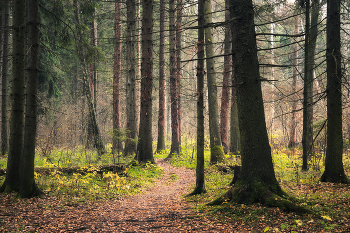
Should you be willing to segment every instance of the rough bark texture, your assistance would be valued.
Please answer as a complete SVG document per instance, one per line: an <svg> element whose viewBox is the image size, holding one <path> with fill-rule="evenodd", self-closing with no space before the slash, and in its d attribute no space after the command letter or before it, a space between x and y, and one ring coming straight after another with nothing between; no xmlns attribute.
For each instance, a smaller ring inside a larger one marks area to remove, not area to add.
<svg viewBox="0 0 350 233"><path fill-rule="evenodd" d="M127 0L127 16L126 51L127 72L126 83L126 98L127 103L126 107L127 123L126 127L128 131L128 138L125 145L125 154L131 154L136 153L136 149L137 145L136 141L137 133L137 126L136 103L136 58L137 54L136 47L136 4L135 0Z"/></svg>
<svg viewBox="0 0 350 233"><path fill-rule="evenodd" d="M230 86L229 88L230 82L232 65L231 60L231 37L230 25L226 23L225 28L225 38L224 47L225 55L224 60L223 83L221 100L220 119L220 131L223 148L226 154L229 150L228 134L229 130L229 108L230 90ZM228 21L230 19L229 4L229 0L225 0L225 21Z"/></svg>
<svg viewBox="0 0 350 233"><path fill-rule="evenodd" d="M3 23L4 27L3 34L3 43L2 76L2 98L1 121L1 155L5 155L8 151L8 113L7 115L8 107L8 97L7 99L8 91L8 83L9 61L9 40L10 30L9 32L10 24L10 0L6 0L4 3L4 14Z"/></svg>
<svg viewBox="0 0 350 233"><path fill-rule="evenodd" d="M121 2L116 0L115 5L115 20L114 24L115 36L114 55L113 78L113 143L112 148L113 152L118 151L122 149L122 145L120 142L119 133L120 135L121 128L120 95L120 90L121 68L121 56L122 50L121 35L122 31L121 22Z"/></svg>
<svg viewBox="0 0 350 233"><path fill-rule="evenodd" d="M141 99L140 118L139 139L137 148L138 152L138 161L144 163L149 162L154 162L152 147L152 84L153 86L152 79L153 59L152 55L153 45L153 0L143 0L142 29L142 46L141 80Z"/></svg>
<svg viewBox="0 0 350 233"><path fill-rule="evenodd" d="M25 79L24 75L25 61L25 6L26 4L24 0L17 0L12 2L12 15L13 19L12 34L12 43L13 47L12 62L12 77L13 75L12 84L11 112L10 129L10 138L9 153L7 163L7 171L5 181L0 190L6 192L19 191L20 181L19 168L19 162L22 156L23 152L24 121L24 93Z"/></svg>
<svg viewBox="0 0 350 233"><path fill-rule="evenodd" d="M196 176L196 186L193 192L188 195L193 195L200 194L206 192L205 185L204 162L204 78L205 74L204 67L204 60L205 56L204 45L204 24L205 26L204 17L204 1L200 0L198 3L198 32L197 55L198 59L197 68L197 153Z"/></svg>
<svg viewBox="0 0 350 233"><path fill-rule="evenodd" d="M233 77L232 81L232 85L231 102L231 109L230 114L231 112L230 121L230 152L237 155L239 153L240 149L239 128L238 118L237 109L236 93L235 88L236 90L235 83L236 83Z"/></svg>
<svg viewBox="0 0 350 233"><path fill-rule="evenodd" d="M19 195L22 197L29 198L43 194L41 190L37 186L35 182L34 170L35 164L34 165L35 155L36 136L37 126L37 103L38 77L39 39L39 23L38 0L28 0L27 19L27 37L28 49L27 53L28 57L28 62L26 72L27 85L26 90L26 102L25 125L23 155L20 161L20 182Z"/></svg>
<svg viewBox="0 0 350 233"><path fill-rule="evenodd" d="M166 111L165 104L166 101L165 96L166 85L165 78L165 24L166 16L165 12L166 2L165 0L160 0L160 31L159 54L159 103L158 126L158 133L157 148L157 152L161 152L161 151L166 149L165 144L165 129L166 131L165 124L165 109Z"/></svg>
<svg viewBox="0 0 350 233"><path fill-rule="evenodd" d="M299 211L302 209L282 197L284 193L280 187L275 177L265 120L257 53L254 23L254 12L252 0L231 0L231 17L236 19L232 24L232 41L233 51L234 73L237 83L237 102L241 141L242 168L238 179L235 185L231 187L229 191L211 204L218 204L228 200L238 203L253 203L257 202L262 203L268 206L275 206L285 210L292 210Z"/></svg>
<svg viewBox="0 0 350 233"><path fill-rule="evenodd" d="M209 27L205 29L205 41L207 73L208 91L209 122L210 142L211 156L210 160L213 165L224 160L225 157L221 141L219 121L218 103L217 90L216 78L215 69L214 52L213 37L213 28ZM204 12L206 13L204 16L205 24L208 25L212 23L211 4L211 0L204 0Z"/></svg>
<svg viewBox="0 0 350 233"><path fill-rule="evenodd" d="M176 30L176 101L178 117L178 120L179 148L181 152L181 100L180 102L181 94L180 90L181 88L181 84L180 84L182 73L181 61L182 43L181 45L182 37L182 9L183 5L182 4L182 0L177 0L177 9Z"/></svg>
<svg viewBox="0 0 350 233"><path fill-rule="evenodd" d="M329 1L327 3L327 47L326 51L327 67L327 144L325 166L325 170L320 180L324 182L344 183L348 183L349 181L346 176L344 171L342 159L343 147L342 124L342 94L341 87L342 83L341 56L340 23L340 0Z"/></svg>
<svg viewBox="0 0 350 233"><path fill-rule="evenodd" d="M169 0L169 40L170 68L170 88L171 110L171 126L172 134L170 154L169 154L168 158L171 158L172 154L180 154L180 143L179 118L179 114L177 106L177 83L176 78L177 80L176 70L177 66L176 57L176 30L175 13L176 9L175 0Z"/></svg>

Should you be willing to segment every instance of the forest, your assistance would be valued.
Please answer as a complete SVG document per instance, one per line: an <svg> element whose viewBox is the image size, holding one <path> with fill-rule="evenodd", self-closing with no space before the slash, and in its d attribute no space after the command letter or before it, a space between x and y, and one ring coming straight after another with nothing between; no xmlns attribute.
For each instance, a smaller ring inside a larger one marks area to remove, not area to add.
<svg viewBox="0 0 350 233"><path fill-rule="evenodd" d="M1 85L0 156L0 232L278 232L350 232L350 104L349 68L350 52L350 1L344 0L74 0L0 0L0 80Z"/></svg>

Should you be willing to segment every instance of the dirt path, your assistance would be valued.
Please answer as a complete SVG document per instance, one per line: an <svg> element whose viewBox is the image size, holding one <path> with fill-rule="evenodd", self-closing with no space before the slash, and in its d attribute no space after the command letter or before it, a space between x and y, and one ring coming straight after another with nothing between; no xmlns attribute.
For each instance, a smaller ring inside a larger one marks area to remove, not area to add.
<svg viewBox="0 0 350 233"><path fill-rule="evenodd" d="M6 218L12 218L14 229L6 228L6 231L18 229L18 226L22 226L22 232L123 232L232 232L235 227L234 224L224 224L216 221L212 221L202 217L200 218L193 212L191 207L185 201L181 196L190 192L190 185L195 182L195 175L193 170L173 167L163 161L158 161L157 164L164 168L164 175L157 181L153 187L144 191L138 195L126 198L122 200L112 200L101 203L97 203L90 206L85 204L74 206L70 206L63 209L54 205L50 208L40 208L40 204L36 203L30 204L26 210L21 209L13 210L13 213L20 214L20 216L11 216L10 212ZM178 178L176 181L173 180L174 176ZM15 221L21 219L20 223Z"/></svg>

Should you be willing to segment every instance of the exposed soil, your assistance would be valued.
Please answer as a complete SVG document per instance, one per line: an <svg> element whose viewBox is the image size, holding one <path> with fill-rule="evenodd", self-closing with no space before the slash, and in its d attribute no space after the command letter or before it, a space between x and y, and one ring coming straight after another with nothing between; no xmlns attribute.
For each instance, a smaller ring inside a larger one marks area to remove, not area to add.
<svg viewBox="0 0 350 233"><path fill-rule="evenodd" d="M0 205L7 208L0 209L0 231L5 232L17 231L26 232L231 232L239 230L239 232L247 232L237 223L232 221L224 223L217 220L212 220L195 213L182 197L186 194L190 193L190 187L195 181L195 175L193 170L174 167L163 161L157 161L157 164L164 168L164 175L156 182L154 186L135 196L125 198L121 200L110 200L103 202L98 202L91 204L82 204L71 206L63 206L57 200L51 197L38 198L20 202L14 198L5 196L4 200L0 200L7 202ZM178 178L175 182L173 178Z"/></svg>

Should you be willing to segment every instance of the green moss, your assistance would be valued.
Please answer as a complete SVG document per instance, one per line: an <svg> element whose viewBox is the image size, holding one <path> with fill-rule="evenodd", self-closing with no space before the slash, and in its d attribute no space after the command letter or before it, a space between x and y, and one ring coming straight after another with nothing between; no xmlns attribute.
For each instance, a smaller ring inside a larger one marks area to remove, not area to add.
<svg viewBox="0 0 350 233"><path fill-rule="evenodd" d="M225 155L222 145L216 145L211 148L211 163L214 164L221 162L223 162L225 159Z"/></svg>

